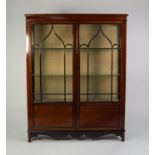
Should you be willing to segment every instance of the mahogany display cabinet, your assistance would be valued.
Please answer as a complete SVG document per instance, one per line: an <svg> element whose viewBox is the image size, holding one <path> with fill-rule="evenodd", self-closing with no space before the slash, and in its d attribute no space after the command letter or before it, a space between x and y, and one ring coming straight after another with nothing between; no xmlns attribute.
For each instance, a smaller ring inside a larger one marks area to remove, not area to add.
<svg viewBox="0 0 155 155"><path fill-rule="evenodd" d="M58 138L64 138L69 135L78 138L85 136L89 138L93 138L107 134L113 134L120 137L124 142L125 122L125 96L126 62L126 14L26 14L26 41L27 63L27 88L28 120L28 141L40 135L47 135Z"/></svg>

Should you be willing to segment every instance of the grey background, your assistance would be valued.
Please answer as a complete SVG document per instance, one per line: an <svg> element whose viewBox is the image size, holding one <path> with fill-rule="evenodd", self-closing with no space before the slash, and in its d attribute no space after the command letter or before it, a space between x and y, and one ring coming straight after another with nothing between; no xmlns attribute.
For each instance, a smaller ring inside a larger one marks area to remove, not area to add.
<svg viewBox="0 0 155 155"><path fill-rule="evenodd" d="M96 154L117 155L148 155L148 107L149 101L148 96L149 92L148 79L148 17L148 0L116 0L118 1L110 0L58 0L54 1L50 0L7 0L7 155L15 155L48 154L58 155L59 154L79 154L84 155L88 154L92 155ZM24 14L27 13L128 13L127 50L127 73L126 106L126 142L123 143L115 139L95 140L97 141L87 140L81 141L77 140L59 141L46 139L32 142L31 144L27 143L27 123L26 88L26 46L25 21Z"/></svg>

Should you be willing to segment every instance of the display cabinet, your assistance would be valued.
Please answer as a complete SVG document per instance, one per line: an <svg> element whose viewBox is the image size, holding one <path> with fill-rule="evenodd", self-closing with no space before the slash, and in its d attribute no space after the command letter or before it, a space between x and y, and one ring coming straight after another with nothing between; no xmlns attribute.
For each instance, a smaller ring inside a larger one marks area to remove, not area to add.
<svg viewBox="0 0 155 155"><path fill-rule="evenodd" d="M34 14L36 15L28 14L26 16L26 33L27 67L28 121L28 139L30 143L32 137L36 137L40 134L58 138L64 138L68 135L78 138L85 136L93 138L107 134L114 134L121 137L124 142L125 122L125 83L126 49L126 14Z"/></svg>

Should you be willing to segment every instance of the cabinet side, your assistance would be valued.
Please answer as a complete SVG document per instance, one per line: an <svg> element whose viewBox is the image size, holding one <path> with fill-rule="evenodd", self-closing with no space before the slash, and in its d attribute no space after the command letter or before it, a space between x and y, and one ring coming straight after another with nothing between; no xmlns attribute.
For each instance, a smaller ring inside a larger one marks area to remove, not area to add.
<svg viewBox="0 0 155 155"><path fill-rule="evenodd" d="M120 110L120 126L121 130L124 130L125 132L125 100L126 96L125 98L126 94L126 38L127 24L126 20L122 22L122 27L121 32L122 36L121 47L122 45L121 60L121 95Z"/></svg>
<svg viewBox="0 0 155 155"><path fill-rule="evenodd" d="M28 20L27 22L27 17L26 20L26 65L27 69L26 67L27 73L27 110L28 114L27 112L28 118L28 133L33 127L33 112L32 107L33 109L32 104L32 60L31 45L31 24Z"/></svg>

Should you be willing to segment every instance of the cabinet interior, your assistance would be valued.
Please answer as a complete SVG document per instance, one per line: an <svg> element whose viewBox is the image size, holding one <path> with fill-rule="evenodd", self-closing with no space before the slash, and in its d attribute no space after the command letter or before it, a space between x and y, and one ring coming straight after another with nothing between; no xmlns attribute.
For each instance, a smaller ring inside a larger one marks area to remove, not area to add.
<svg viewBox="0 0 155 155"><path fill-rule="evenodd" d="M32 28L32 42L33 64L33 103L56 102L73 102L73 53L74 49L73 42L73 25L67 24L34 24ZM115 102L119 101L120 87L120 71L119 67L121 47L120 44L120 24L79 24L79 42L80 64L80 102L104 102L111 101Z"/></svg>

